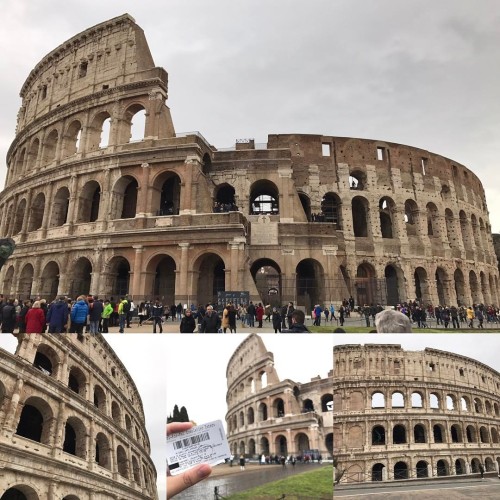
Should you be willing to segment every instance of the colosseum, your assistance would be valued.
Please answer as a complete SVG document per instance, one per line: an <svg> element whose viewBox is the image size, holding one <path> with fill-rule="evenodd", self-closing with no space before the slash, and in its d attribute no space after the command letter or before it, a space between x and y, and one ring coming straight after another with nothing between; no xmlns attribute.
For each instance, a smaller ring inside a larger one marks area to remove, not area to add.
<svg viewBox="0 0 500 500"><path fill-rule="evenodd" d="M29 335L19 335L16 353L12 354L0 348L0 499L5 500L114 500L118 498L130 500L157 500L156 471L150 456L150 444L146 429L141 399L130 375L102 336L51 335L47 334Z"/></svg>
<svg viewBox="0 0 500 500"><path fill-rule="evenodd" d="M166 303L205 303L215 301L219 291L247 291L251 300L278 303L290 301L308 310L316 303L338 302L351 294L358 303L394 304L416 298L427 304L498 303L498 271L484 191L479 179L468 167L424 149L378 140L297 134L271 134L264 145L249 139L237 139L233 148L217 149L199 133L176 133L167 104L168 72L154 64L144 33L128 13L83 31L50 52L32 70L21 89L16 134L7 155L8 172L4 191L0 195L0 237L12 237L18 247L0 274L1 292L23 298L38 295L49 300L60 294L74 295L90 292L104 296L130 294L137 300L159 296Z"/></svg>
<svg viewBox="0 0 500 500"><path fill-rule="evenodd" d="M499 473L500 459L500 373L474 359L444 351L428 348L423 351L405 351L398 345L369 344L365 345L342 345L334 347L334 446L340 469L345 471L341 482L381 481L478 473L480 462L487 472Z"/></svg>
<svg viewBox="0 0 500 500"><path fill-rule="evenodd" d="M226 372L228 390L226 398L228 408L226 419L230 449L235 456L242 454L249 458L257 458L262 455L303 456L308 453L321 454L323 459L332 458L333 450L333 436L332 432L333 420L332 404L333 400L332 390L333 380L331 371L326 378L317 377L306 383L297 383L289 379L280 380L274 365L274 354L267 351L262 339L255 334L250 334L239 346L229 360Z"/></svg>

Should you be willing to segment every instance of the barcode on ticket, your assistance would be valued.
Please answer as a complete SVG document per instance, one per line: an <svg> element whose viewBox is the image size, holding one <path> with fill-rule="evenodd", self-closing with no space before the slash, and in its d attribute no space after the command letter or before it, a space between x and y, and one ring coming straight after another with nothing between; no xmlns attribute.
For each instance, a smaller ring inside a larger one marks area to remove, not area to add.
<svg viewBox="0 0 500 500"><path fill-rule="evenodd" d="M182 439L183 440L175 441L173 443L174 449L179 449L205 441L210 439L210 436L208 432L201 434Z"/></svg>

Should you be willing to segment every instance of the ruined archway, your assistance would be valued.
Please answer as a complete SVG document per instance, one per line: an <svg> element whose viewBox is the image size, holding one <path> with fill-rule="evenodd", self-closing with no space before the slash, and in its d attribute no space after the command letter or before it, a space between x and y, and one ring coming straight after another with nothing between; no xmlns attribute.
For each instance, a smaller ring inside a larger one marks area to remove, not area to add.
<svg viewBox="0 0 500 500"><path fill-rule="evenodd" d="M279 266L275 261L265 258L256 260L251 266L250 271L263 304L270 304L273 306L277 306L281 304L282 290L281 270Z"/></svg>
<svg viewBox="0 0 500 500"><path fill-rule="evenodd" d="M49 303L56 298L58 290L59 284L59 276L60 272L59 267L57 263L51 260L44 268L41 277L41 287L39 295Z"/></svg>
<svg viewBox="0 0 500 500"><path fill-rule="evenodd" d="M71 276L69 290L69 295L71 298L75 298L80 295L88 295L90 292L92 268L91 262L86 257L81 257L75 262Z"/></svg>
<svg viewBox="0 0 500 500"><path fill-rule="evenodd" d="M150 296L153 298L159 298L160 302L164 304L175 304L176 270L177 266L173 258L164 254L161 254L154 257L147 265L147 276L150 282L146 287L146 290L150 290Z"/></svg>
<svg viewBox="0 0 500 500"><path fill-rule="evenodd" d="M197 274L197 287L196 292L192 294L197 297L197 304L217 304L217 295L219 291L225 291L225 264L223 260L220 256L213 253L206 253L199 257L195 263L194 269Z"/></svg>
<svg viewBox="0 0 500 500"><path fill-rule="evenodd" d="M356 303L360 305L370 305L376 303L376 291L377 287L375 270L371 264L367 263L362 263L357 269L355 284L356 292Z"/></svg>
<svg viewBox="0 0 500 500"><path fill-rule="evenodd" d="M324 274L323 269L320 263L313 259L306 259L299 262L296 268L296 304L306 307L306 311L310 311L316 304L324 304Z"/></svg>
<svg viewBox="0 0 500 500"><path fill-rule="evenodd" d="M279 214L279 191L276 185L272 182L268 180L259 180L253 184L250 190L250 215L275 215Z"/></svg>

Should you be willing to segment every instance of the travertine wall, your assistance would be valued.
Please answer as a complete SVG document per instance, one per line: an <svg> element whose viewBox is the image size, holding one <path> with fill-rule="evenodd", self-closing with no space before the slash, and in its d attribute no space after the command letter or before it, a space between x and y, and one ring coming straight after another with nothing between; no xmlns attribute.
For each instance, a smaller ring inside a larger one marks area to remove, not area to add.
<svg viewBox="0 0 500 500"><path fill-rule="evenodd" d="M2 479L0 486L0 496L10 489L19 490L30 500L68 500L157 499L156 482L156 471L150 457L150 443L146 431L141 399L129 374L102 336L52 335L47 334L31 335L19 335L19 343L15 355L0 349L0 459L2 465Z"/></svg>
<svg viewBox="0 0 500 500"><path fill-rule="evenodd" d="M226 418L230 448L235 457L244 454L248 457L256 458L262 454L269 455L299 456L308 450L318 450L324 459L332 456L333 436L331 432L333 423L331 406L332 398L332 372L324 379L318 377L307 383L301 384L288 379L280 380L274 366L274 358L272 353L267 351L263 341L259 336L252 334L242 342L229 361L226 372L228 387L226 399L228 406Z"/></svg>
<svg viewBox="0 0 500 500"><path fill-rule="evenodd" d="M0 273L3 294L21 296L40 295L50 300L57 294L133 295L136 300L158 296L167 303L204 303L214 301L218 290L248 290L253 301L293 302L309 310L314 304L336 302L353 294L357 303L395 304L417 298L424 303L445 304L498 303L498 270L483 187L474 172L454 161L419 148L374 140L302 134L269 135L267 145L242 140L229 150L217 150L199 133L176 135L167 103L167 71L154 65L143 31L125 14L80 33L51 52L34 68L22 88L17 133L7 156L8 172L6 187L0 195L0 236L11 236L18 244L14 255ZM231 211L214 213L216 202L229 204ZM141 130L136 130L142 113L145 121ZM271 288L279 291L272 298L268 293Z"/></svg>
<svg viewBox="0 0 500 500"><path fill-rule="evenodd" d="M334 347L334 452L339 461L339 467L346 470L343 481L369 481L464 474L479 472L479 462L488 470L498 472L500 463L500 374L486 365L467 357L430 348L417 352L404 351L400 345L343 345Z"/></svg>

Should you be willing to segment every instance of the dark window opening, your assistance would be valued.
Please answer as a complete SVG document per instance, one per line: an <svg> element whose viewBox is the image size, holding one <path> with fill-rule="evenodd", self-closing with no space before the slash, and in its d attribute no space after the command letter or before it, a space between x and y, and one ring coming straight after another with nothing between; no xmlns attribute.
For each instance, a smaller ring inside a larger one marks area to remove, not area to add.
<svg viewBox="0 0 500 500"><path fill-rule="evenodd" d="M45 374L47 375L51 375L52 373L52 364L49 358L43 354L39 352L37 352L34 360L33 365Z"/></svg>
<svg viewBox="0 0 500 500"><path fill-rule="evenodd" d="M79 78L82 78L86 76L87 74L88 62L84 61L86 62L82 62L79 67Z"/></svg>
<svg viewBox="0 0 500 500"><path fill-rule="evenodd" d="M41 442L43 426L43 417L40 411L32 405L26 404L22 410L20 420L15 434L37 442Z"/></svg>
<svg viewBox="0 0 500 500"><path fill-rule="evenodd" d="M78 394L79 392L79 384L78 380L74 375L70 373L69 377L69 381L68 386L71 390Z"/></svg>
<svg viewBox="0 0 500 500"><path fill-rule="evenodd" d="M76 456L76 432L70 424L66 423L65 430L65 437L63 447L63 451Z"/></svg>

